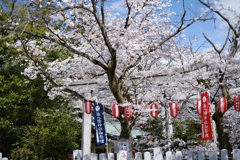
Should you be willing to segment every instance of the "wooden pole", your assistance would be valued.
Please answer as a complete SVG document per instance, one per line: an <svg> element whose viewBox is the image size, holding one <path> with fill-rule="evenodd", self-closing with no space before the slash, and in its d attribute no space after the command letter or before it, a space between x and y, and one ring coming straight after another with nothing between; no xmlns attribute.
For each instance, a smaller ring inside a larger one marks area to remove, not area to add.
<svg viewBox="0 0 240 160"><path fill-rule="evenodd" d="M81 123L83 123L82 128L82 152L83 160L85 160L90 159L91 153L91 143L92 135L91 131L92 126L91 122L92 124L92 114L87 114L84 110L84 100L83 102L83 111L82 118L83 122Z"/></svg>

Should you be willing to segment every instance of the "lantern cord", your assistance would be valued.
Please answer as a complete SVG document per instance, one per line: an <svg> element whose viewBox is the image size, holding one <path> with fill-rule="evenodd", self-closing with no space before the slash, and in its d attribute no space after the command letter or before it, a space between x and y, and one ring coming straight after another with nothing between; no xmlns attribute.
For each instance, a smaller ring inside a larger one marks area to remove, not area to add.
<svg viewBox="0 0 240 160"><path fill-rule="evenodd" d="M89 83L87 83L87 97L86 98L88 102L91 98L91 91L89 94Z"/></svg>
<svg viewBox="0 0 240 160"><path fill-rule="evenodd" d="M98 101L99 89L97 89L96 101L98 105Z"/></svg>
<svg viewBox="0 0 240 160"><path fill-rule="evenodd" d="M138 92L139 92L137 88L136 89L136 93L135 97L136 101L135 102L138 107Z"/></svg>

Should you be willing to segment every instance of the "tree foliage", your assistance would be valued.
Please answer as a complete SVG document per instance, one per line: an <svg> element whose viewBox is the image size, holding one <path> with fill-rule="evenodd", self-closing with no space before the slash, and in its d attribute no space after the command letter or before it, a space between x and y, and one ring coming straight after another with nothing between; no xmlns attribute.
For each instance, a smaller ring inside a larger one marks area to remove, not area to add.
<svg viewBox="0 0 240 160"><path fill-rule="evenodd" d="M65 150L72 150L80 147L80 126L78 121L74 120L72 114L72 110L67 111L63 110L58 110L46 109L46 111L41 111L43 110L35 109L37 110L33 113L34 117L34 122L33 120L34 125L27 125L22 128L24 130L24 134L21 138L21 142L14 144L16 148L12 150L11 157L15 159L31 159L35 160L46 159L66 159Z"/></svg>
<svg viewBox="0 0 240 160"><path fill-rule="evenodd" d="M6 156L18 159L31 159L50 158L55 157L64 159L65 153L63 152L67 149L79 148L81 136L80 131L80 123L75 121L77 115L73 115L73 109L69 110L69 101L59 96L54 100L50 100L44 88L44 82L40 75L37 75L36 79L32 80L22 74L22 73L28 64L28 59L19 58L23 53L10 45L16 41L15 37L7 37L0 40L0 117L0 151ZM2 31L1 36L8 36L7 32ZM47 57L56 58L53 53ZM0 17L0 18L5 19L4 15ZM45 117L49 115L50 118Z"/></svg>
<svg viewBox="0 0 240 160"><path fill-rule="evenodd" d="M174 131L172 137L171 136L172 142L173 140L178 138L184 141L185 143L186 144L182 146L185 148L194 148L191 146L195 146L200 144L201 142L201 127L199 123L199 121L187 120L183 120L185 121L176 121L172 122L173 128L174 126Z"/></svg>
<svg viewBox="0 0 240 160"><path fill-rule="evenodd" d="M146 121L139 124L138 125L139 129L143 132L143 135L139 137L136 138L133 142L134 149L138 151L142 151L145 149L146 149L159 146L164 146L165 144L165 140L167 139L164 133L165 129L164 123L165 119L166 118L162 118L159 116L160 117L152 118L148 118Z"/></svg>

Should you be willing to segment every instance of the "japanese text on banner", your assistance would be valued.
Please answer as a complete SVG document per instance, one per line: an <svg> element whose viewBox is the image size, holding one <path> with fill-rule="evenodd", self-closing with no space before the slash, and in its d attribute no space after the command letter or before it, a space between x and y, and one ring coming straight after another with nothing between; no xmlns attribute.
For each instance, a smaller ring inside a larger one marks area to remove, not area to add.
<svg viewBox="0 0 240 160"><path fill-rule="evenodd" d="M104 122L103 107L101 104L94 104L93 109L94 107L94 120L95 124L96 138L96 145L104 145L106 144L106 140L105 129Z"/></svg>
<svg viewBox="0 0 240 160"><path fill-rule="evenodd" d="M210 140L214 137L212 135L211 118L210 108L209 93L207 92L201 94L201 101L202 105L201 103L202 109L201 107L202 111L201 117L202 133L202 141Z"/></svg>

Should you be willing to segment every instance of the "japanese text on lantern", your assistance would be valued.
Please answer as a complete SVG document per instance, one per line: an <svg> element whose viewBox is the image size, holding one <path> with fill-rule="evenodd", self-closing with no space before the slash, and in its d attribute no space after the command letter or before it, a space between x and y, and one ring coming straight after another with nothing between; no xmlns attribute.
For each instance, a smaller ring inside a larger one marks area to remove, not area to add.
<svg viewBox="0 0 240 160"><path fill-rule="evenodd" d="M202 131L202 141L210 140L214 137L212 137L211 118L210 109L209 97L209 93L207 92L201 94L201 101L202 105L201 103L202 109L201 119Z"/></svg>

